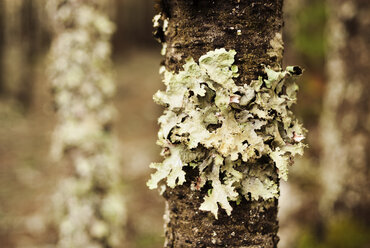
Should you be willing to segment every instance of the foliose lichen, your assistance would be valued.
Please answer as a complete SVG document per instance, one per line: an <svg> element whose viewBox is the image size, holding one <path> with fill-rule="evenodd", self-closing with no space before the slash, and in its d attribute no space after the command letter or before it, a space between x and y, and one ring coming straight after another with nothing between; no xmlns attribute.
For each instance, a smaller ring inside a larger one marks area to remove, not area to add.
<svg viewBox="0 0 370 248"><path fill-rule="evenodd" d="M53 135L52 154L56 161L63 160L71 165L71 175L62 180L56 193L53 198L56 221L59 226L59 233L58 247L116 247L122 244L124 234L125 212L120 165L116 153L116 142L110 131L115 111L111 101L115 90L111 68L112 64L110 58L111 53L110 38L114 30L114 27L102 10L105 1L51 0L47 6L55 33L50 53L50 62L48 70L57 110L58 123Z"/></svg>
<svg viewBox="0 0 370 248"><path fill-rule="evenodd" d="M277 180L272 179L277 170L279 178L287 180L288 168L292 163L292 157L297 154L302 155L305 146L301 141L305 132L301 125L294 116L290 108L296 101L296 95L298 87L294 81L295 76L300 75L302 71L299 67L287 67L286 70L275 71L265 67L266 76L240 86L236 84L234 79L238 76L238 67L233 65L236 52L232 50L228 51L222 48L211 51L200 57L198 64L191 58L187 60L182 70L177 73L165 71L164 76L165 91L158 91L154 96L155 102L166 107L163 115L159 118L160 128L158 135L158 144L163 147L162 154L165 160L161 163L153 163L149 166L157 170L146 184L151 189L157 188L159 183L164 184L164 179L169 187L173 188L184 183L187 177L183 167L190 166L199 170L199 178L190 184L193 190L201 190L208 182L209 191L200 207L203 211L211 211L217 219L218 205L230 215L232 210L230 201L239 201L243 197L249 200L270 199L278 196L279 192Z"/></svg>
<svg viewBox="0 0 370 248"><path fill-rule="evenodd" d="M168 31L169 19L170 18L166 18L162 13L158 13L160 14L155 15L152 20L154 30L153 34L156 39L162 44L161 55L165 55L167 48L167 44L164 40L164 36L168 34L167 31Z"/></svg>

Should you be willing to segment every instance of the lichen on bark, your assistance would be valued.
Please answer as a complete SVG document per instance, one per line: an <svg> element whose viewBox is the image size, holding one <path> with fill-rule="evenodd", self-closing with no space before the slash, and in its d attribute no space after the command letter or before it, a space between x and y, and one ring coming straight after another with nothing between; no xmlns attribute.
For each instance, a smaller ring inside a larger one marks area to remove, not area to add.
<svg viewBox="0 0 370 248"><path fill-rule="evenodd" d="M298 67L290 67L285 70L281 70L282 48L281 34L282 20L282 1L263 2L259 1L160 0L158 4L160 13L155 19L155 35L165 48L163 66L160 71L164 73L164 79L166 90L155 95L154 100L166 107L164 114L159 120L161 126L158 143L163 147L162 154L165 158L163 162L151 164L158 170L147 184L152 188L161 185L162 193L166 200L166 247L276 247L278 241L277 202L279 177L286 178L285 167L290 164L289 156L296 152L284 150L300 146L303 132L289 110L295 99L296 88L290 77L301 72ZM274 159L280 168L277 170ZM164 191L162 185L168 185ZM166 29L162 28L166 21Z"/></svg>
<svg viewBox="0 0 370 248"><path fill-rule="evenodd" d="M230 216L232 209L228 201L239 201L242 197L255 200L277 198L279 193L278 186L271 178L274 170L278 171L279 178L287 180L288 168L293 156L297 154L302 155L304 146L301 141L305 131L289 109L296 100L296 94L298 87L292 78L296 75L300 75L301 69L297 67L289 67L284 71L275 71L265 67L267 79L260 78L242 86L237 86L232 78L238 77L238 68L233 64L236 52L232 50L228 51L222 48L211 51L200 57L198 64L192 59L188 59L179 73L165 72L164 80L166 91L158 91L154 97L156 102L166 107L165 113L159 120L161 127L159 134L158 144L162 146L165 159L163 163L155 163L150 166L157 170L148 182L149 188L156 188L158 183L163 179L167 179L167 185L172 188L185 182L185 172L183 167L188 166L198 169L199 176L196 181L191 182L192 190L200 190L209 182L209 194L204 197L200 210L211 211L218 218L218 203ZM275 168L267 166L251 166L260 159L270 160L275 163Z"/></svg>
<svg viewBox="0 0 370 248"><path fill-rule="evenodd" d="M62 180L54 197L55 215L58 226L58 247L117 247L122 244L124 231L125 215L124 199L122 193L122 183L121 172L116 150L116 141L111 133L111 129L115 110L112 104L112 97L115 91L111 68L112 64L110 59L111 51L110 38L114 30L114 26L109 20L104 12L105 1L51 0L46 5L55 34L50 53L50 62L48 70L57 111L58 123L53 135L52 150L53 157L56 161L63 160L70 168L71 174Z"/></svg>

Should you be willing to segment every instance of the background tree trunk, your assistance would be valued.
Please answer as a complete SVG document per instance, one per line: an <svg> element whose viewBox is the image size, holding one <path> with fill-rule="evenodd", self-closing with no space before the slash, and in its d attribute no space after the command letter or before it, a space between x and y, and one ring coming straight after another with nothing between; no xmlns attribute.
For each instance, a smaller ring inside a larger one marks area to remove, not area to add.
<svg viewBox="0 0 370 248"><path fill-rule="evenodd" d="M277 67L281 67L282 49L277 52L277 56L270 57L266 51L271 47L270 42L276 35L281 33L283 23L282 16L282 0L270 1L215 1L201 0L197 1L179 0L168 1L162 0L159 5L160 10L169 20L168 29L163 37L159 33L159 38L168 45L164 63L168 71L176 71L180 70L186 58L192 57L196 62L201 55L217 48L235 49L237 53L235 63L239 67L240 76L235 80L238 85L248 84L252 80L263 74L263 68L262 64ZM190 190L190 183L195 180L197 173L188 171L186 183L173 189L168 188L164 194L167 201L165 219L166 217L166 240L165 247L276 247L278 241L277 200L268 203L263 201L248 201L244 200L238 205L232 204L233 210L231 216L227 216L224 211L220 211L218 221L208 213L198 210L207 192L203 190L199 192ZM277 174L274 179L278 183Z"/></svg>
<svg viewBox="0 0 370 248"><path fill-rule="evenodd" d="M5 28L4 21L4 2L2 1L0 1L0 95L1 97L4 93L4 85L3 66L3 59L4 41L4 26Z"/></svg>
<svg viewBox="0 0 370 248"><path fill-rule="evenodd" d="M123 1L119 0L114 0L112 5L114 14L114 21L117 26L117 30L113 36L112 41L113 46L115 53L120 54L128 52L130 48L132 49L133 45L140 45L144 47L153 46L153 39L151 33L152 29L151 22L151 18L153 15L153 1L147 1L127 0Z"/></svg>
<svg viewBox="0 0 370 248"><path fill-rule="evenodd" d="M115 110L111 103L115 88L112 76L111 48L110 39L115 27L107 17L105 11L110 1L50 0L47 5L55 33L50 54L51 61L49 71L54 98L58 116L58 124L54 133L52 152L56 160L63 159L69 167L69 175L62 180L54 199L56 215L59 227L58 247L123 247L125 216L122 188L122 176L117 154L114 137L111 132L112 124Z"/></svg>
<svg viewBox="0 0 370 248"><path fill-rule="evenodd" d="M370 2L366 0L330 0L331 14L329 24L329 55L327 64L328 84L324 102L321 123L321 139L323 151L321 158L322 180L324 192L321 202L321 207L327 217L337 211L351 213L360 220L369 222L370 212L369 213L370 194L368 190L370 186L370 176L369 172L370 158L370 103L369 99L370 93L369 83L370 73L369 67L370 61L369 57L370 51Z"/></svg>
<svg viewBox="0 0 370 248"><path fill-rule="evenodd" d="M3 88L7 97L7 98L24 107L28 107L29 100L32 90L30 87L32 80L30 73L31 71L30 65L28 62L28 45L25 41L23 31L25 31L22 27L22 17L24 6L23 1L16 0L11 2L7 0L2 3L4 7L3 13L4 27L4 47L5 47L3 55L3 69L6 73L3 76ZM24 95L22 91L27 89L28 95Z"/></svg>
<svg viewBox="0 0 370 248"><path fill-rule="evenodd" d="M0 40L1 52L0 50L1 69L5 73L1 73L0 90L2 97L6 98L14 103L24 111L28 110L32 102L32 94L35 78L34 65L37 60L41 50L45 47L48 42L45 27L42 23L43 19L42 17L44 5L46 0L4 0L0 2L1 12L1 18L0 25L1 29Z"/></svg>

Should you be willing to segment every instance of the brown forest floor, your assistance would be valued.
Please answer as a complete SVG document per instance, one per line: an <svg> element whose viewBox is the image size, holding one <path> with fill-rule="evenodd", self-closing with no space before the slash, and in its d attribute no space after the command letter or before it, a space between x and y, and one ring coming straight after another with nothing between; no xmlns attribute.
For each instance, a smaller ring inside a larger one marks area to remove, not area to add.
<svg viewBox="0 0 370 248"><path fill-rule="evenodd" d="M49 157L49 150L51 134L55 124L55 120L49 88L44 69L46 62L42 58L36 66L32 94L33 101L27 113L23 114L14 105L7 102L0 102L0 248L10 248L53 247L56 239L55 229L46 222L50 217L51 196L58 182L63 176L63 168L52 162ZM155 145L157 128L156 120L162 110L152 102L152 96L158 88L162 88L160 78L158 74L160 56L157 51L146 50L129 52L116 61L117 83L117 94L114 102L118 111L115 129L121 141L120 154L122 158L123 175L126 183L125 192L127 199L128 216L127 233L127 247L138 248L151 248L162 247L163 241L163 231L162 216L164 208L163 202L156 191L149 191L145 184L150 174L149 165L150 161L159 161L159 148Z"/></svg>

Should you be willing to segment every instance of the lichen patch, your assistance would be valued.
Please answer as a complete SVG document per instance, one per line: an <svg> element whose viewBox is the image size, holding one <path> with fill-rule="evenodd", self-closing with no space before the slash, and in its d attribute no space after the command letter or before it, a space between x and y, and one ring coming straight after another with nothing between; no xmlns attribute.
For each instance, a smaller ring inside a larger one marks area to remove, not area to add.
<svg viewBox="0 0 370 248"><path fill-rule="evenodd" d="M283 49L284 51L284 46L282 36L283 35L279 32L275 34L274 38L270 41L270 45L271 47L272 48L268 49L267 53L270 57L274 57L278 58L278 60L282 59Z"/></svg>
<svg viewBox="0 0 370 248"><path fill-rule="evenodd" d="M147 184L151 189L155 188L166 180L168 186L172 188L185 182L186 175L183 167L190 166L199 170L199 178L191 184L192 190L199 190L206 186L211 188L199 208L204 211L211 211L217 219L219 206L230 216L232 209L230 201L240 201L241 197L251 200L257 200L261 198L266 200L278 197L279 192L276 175L285 180L294 155L298 154L302 155L305 145L301 142L305 134L305 130L295 117L290 109L296 101L296 94L298 87L293 80L303 71L298 67L289 67L285 70L272 70L266 66L265 71L266 75L242 86L236 85L234 80L239 76L237 66L233 65L236 52L222 48L210 52L200 57L198 63L191 58L187 60L182 70L177 73L165 71L164 75L165 91L158 91L154 97L154 101L166 108L163 115L159 118L160 128L158 135L158 143L163 149L162 153L165 158L162 163L154 163L150 166L157 169Z"/></svg>

